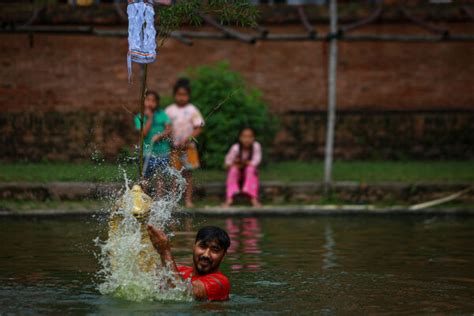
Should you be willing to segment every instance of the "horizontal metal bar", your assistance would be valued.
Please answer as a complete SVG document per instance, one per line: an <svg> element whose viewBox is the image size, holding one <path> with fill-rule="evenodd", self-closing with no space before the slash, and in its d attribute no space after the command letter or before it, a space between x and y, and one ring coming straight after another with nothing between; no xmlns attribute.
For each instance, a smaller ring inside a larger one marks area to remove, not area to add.
<svg viewBox="0 0 474 316"><path fill-rule="evenodd" d="M263 37L256 37L256 41L326 41L332 37L337 37L340 41L357 42L438 42L442 41L453 42L470 42L474 41L474 34L460 34L422 35L381 34L335 34L333 35L329 34L310 36L307 33L303 34L270 34ZM125 29L108 29L94 28L90 26L26 26L14 28L1 29L0 33L42 33L63 35L65 34L74 35L78 35L82 34L86 35L127 37L129 32ZM236 40L223 33L211 32L187 31L175 31L170 33L170 37L190 42L186 44L192 43L189 39L226 40Z"/></svg>
<svg viewBox="0 0 474 316"><path fill-rule="evenodd" d="M446 35L389 35L380 35L369 34L365 35L345 35L340 38L340 40L347 41L358 41L373 42L377 41L390 42L438 42L442 41L457 42L469 42L474 41L474 35L456 35L452 34Z"/></svg>
<svg viewBox="0 0 474 316"><path fill-rule="evenodd" d="M94 29L93 32L93 34L100 36L109 37L128 37L128 30L126 29L119 29L115 30L109 29Z"/></svg>
<svg viewBox="0 0 474 316"><path fill-rule="evenodd" d="M91 34L94 29L92 26L52 26L34 25L29 26L20 26L13 29L2 30L2 32L7 31L13 32L42 33L48 33L71 34Z"/></svg>
<svg viewBox="0 0 474 316"><path fill-rule="evenodd" d="M363 41L408 42L428 42L451 41L474 41L474 35L468 34L431 35L408 35L386 34L362 34L358 35L340 34L336 34L335 37L342 41ZM257 38L257 41L327 41L331 36L331 34L310 36L307 34L270 34L263 38ZM223 34L214 32L179 31L182 36L198 39L225 40L231 39Z"/></svg>

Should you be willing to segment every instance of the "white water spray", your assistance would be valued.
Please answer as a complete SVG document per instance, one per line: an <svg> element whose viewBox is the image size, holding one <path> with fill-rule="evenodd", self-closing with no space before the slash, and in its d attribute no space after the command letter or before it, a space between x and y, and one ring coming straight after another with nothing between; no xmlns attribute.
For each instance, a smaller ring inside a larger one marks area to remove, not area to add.
<svg viewBox="0 0 474 316"><path fill-rule="evenodd" d="M190 283L186 281L180 282L176 281L171 270L166 266L162 266L158 254L151 244L145 227L149 223L158 228L166 231L169 225L178 223L172 215L177 206L185 187L185 181L179 172L168 166L161 176L168 178L174 182L173 189L165 192L164 196L154 200L144 193L138 185L129 188L128 179L125 173L125 192L118 200L114 208L110 211L108 240L96 242L100 248L99 261L102 267L98 274L103 281L98 285L98 289L102 294L111 295L133 301L156 300L181 300L188 301L192 300Z"/></svg>

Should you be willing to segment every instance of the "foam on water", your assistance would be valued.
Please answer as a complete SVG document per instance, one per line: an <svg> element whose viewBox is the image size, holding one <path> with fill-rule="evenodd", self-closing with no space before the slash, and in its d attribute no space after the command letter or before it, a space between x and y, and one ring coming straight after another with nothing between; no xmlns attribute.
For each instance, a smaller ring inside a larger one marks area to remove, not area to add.
<svg viewBox="0 0 474 316"><path fill-rule="evenodd" d="M98 287L100 293L134 301L155 300L173 300L188 301L192 300L191 287L188 281L176 281L170 268L161 264L159 257L150 242L146 230L146 224L149 223L165 231L169 229L170 224L177 224L177 219L172 216L173 210L177 208L177 204L185 187L185 181L179 171L169 167L159 176L170 181L172 189L165 191L162 197L156 197L151 203L151 210L147 219L137 219L133 214L134 203L128 179L125 173L125 191L113 210L110 210L109 227L109 234L108 239L103 241L96 239L96 243L101 248L98 258L102 268L98 273L100 280ZM172 237L170 231L167 236ZM153 183L157 180L152 178Z"/></svg>

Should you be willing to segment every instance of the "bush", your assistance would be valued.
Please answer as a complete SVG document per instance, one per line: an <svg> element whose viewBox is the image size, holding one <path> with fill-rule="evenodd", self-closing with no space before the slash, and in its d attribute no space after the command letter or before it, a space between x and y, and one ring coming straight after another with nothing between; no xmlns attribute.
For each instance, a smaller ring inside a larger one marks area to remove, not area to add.
<svg viewBox="0 0 474 316"><path fill-rule="evenodd" d="M249 88L240 74L230 70L228 62L222 62L212 66L202 66L190 69L186 72L191 80L192 93L191 102L199 108L206 122L202 133L198 139L198 148L200 152L203 167L214 168L222 167L225 154L233 143L237 142L239 130L245 126L252 127L256 133L256 139L261 143L264 150L268 148L275 135L277 123L275 118L269 114L266 104L262 101L261 92L254 88Z"/></svg>

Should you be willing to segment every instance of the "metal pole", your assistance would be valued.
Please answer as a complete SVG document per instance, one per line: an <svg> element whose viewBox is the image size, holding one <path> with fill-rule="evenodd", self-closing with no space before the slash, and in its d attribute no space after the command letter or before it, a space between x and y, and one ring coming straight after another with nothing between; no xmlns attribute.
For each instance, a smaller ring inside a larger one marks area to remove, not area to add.
<svg viewBox="0 0 474 316"><path fill-rule="evenodd" d="M328 103L327 120L326 139L325 154L324 187L326 195L330 194L332 182L333 149L334 145L336 100L336 84L337 62L337 40L336 36L337 32L337 0L330 0L330 39L329 37L330 45L329 60L328 83Z"/></svg>
<svg viewBox="0 0 474 316"><path fill-rule="evenodd" d="M139 162L138 175L138 179L141 179L143 174L143 168L144 146L144 137L143 133L144 119L144 106L146 90L147 70L147 64L141 64L141 74L140 107L140 141L139 146L140 144L139 153Z"/></svg>

